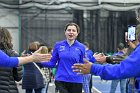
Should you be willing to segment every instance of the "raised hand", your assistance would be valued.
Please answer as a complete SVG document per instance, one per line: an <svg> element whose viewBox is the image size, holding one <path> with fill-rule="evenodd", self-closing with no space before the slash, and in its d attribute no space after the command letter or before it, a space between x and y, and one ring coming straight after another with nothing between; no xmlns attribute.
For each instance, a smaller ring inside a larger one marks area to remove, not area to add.
<svg viewBox="0 0 140 93"><path fill-rule="evenodd" d="M33 62L46 62L50 60L52 56L50 55L52 54L44 54L34 53L31 55L33 58Z"/></svg>
<svg viewBox="0 0 140 93"><path fill-rule="evenodd" d="M87 60L85 58L83 59L85 63L83 64L81 64L77 63L72 66L74 72L77 72L77 74L89 74L90 72L90 68L91 70L92 63Z"/></svg>
<svg viewBox="0 0 140 93"><path fill-rule="evenodd" d="M128 41L128 45L133 49L136 47L136 43L138 42L135 41Z"/></svg>
<svg viewBox="0 0 140 93"><path fill-rule="evenodd" d="M52 56L50 55L52 54L40 54L42 50L42 47L41 47L33 53L32 54L34 62L46 62L50 60Z"/></svg>
<svg viewBox="0 0 140 93"><path fill-rule="evenodd" d="M106 61L106 56L102 53L96 54L96 53L93 55L97 62L100 63L105 63Z"/></svg>

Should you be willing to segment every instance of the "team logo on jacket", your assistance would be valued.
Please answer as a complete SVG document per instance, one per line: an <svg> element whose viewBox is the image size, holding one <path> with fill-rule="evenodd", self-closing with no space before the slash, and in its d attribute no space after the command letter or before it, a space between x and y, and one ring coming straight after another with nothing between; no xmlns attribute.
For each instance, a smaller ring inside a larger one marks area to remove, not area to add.
<svg viewBox="0 0 140 93"><path fill-rule="evenodd" d="M58 51L62 51L65 50L65 46L60 46L60 50Z"/></svg>
<svg viewBox="0 0 140 93"><path fill-rule="evenodd" d="M76 52L77 51L81 50L79 48L75 48Z"/></svg>

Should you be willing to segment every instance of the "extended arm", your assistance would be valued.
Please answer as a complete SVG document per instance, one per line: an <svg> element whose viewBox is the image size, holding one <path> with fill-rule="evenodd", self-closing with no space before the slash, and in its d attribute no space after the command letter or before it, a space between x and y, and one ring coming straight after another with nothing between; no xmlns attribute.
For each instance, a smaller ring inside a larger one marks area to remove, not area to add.
<svg viewBox="0 0 140 93"><path fill-rule="evenodd" d="M29 62L35 62L48 61L51 57L51 55L49 54L41 54L35 53L29 56L23 57L10 57L0 50L0 66L9 67L15 67L19 65L25 64Z"/></svg>
<svg viewBox="0 0 140 93"><path fill-rule="evenodd" d="M140 51L139 53L140 49L140 45L138 45L138 46L127 58L120 62L120 64L108 65L110 64L103 65L97 64L93 64L89 62L87 62L84 64L74 64L73 68L75 72L79 72L79 71L84 74L90 73L101 77L101 78L106 80L119 79L134 77L139 77L140 75L140 68L139 70L140 64Z"/></svg>
<svg viewBox="0 0 140 93"><path fill-rule="evenodd" d="M140 76L140 68L139 70L140 64L140 56L139 58L140 54L140 48L139 48L135 50L132 54L122 61L121 60L120 64L110 65L98 65L92 64L91 70L90 70L92 74L98 75L99 76L104 79L118 79L127 78Z"/></svg>

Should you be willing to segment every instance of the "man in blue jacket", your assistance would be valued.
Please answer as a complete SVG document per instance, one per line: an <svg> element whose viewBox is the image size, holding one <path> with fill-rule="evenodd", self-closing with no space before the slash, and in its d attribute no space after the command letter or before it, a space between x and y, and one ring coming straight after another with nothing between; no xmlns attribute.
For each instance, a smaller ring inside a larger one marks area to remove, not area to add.
<svg viewBox="0 0 140 93"><path fill-rule="evenodd" d="M83 75L83 89L85 93L91 93L92 83L92 78L91 74L85 74L87 75ZM85 53L85 58L89 61L93 63L97 60L93 57L93 53L92 50L89 49L90 46L88 42L84 42L83 44L84 44L86 50Z"/></svg>
<svg viewBox="0 0 140 93"><path fill-rule="evenodd" d="M84 60L85 62L85 64L74 64L73 68L72 66L74 72L80 72L81 74L85 74L89 73L100 76L101 78L106 80L121 79L133 77L140 77L140 68L139 70L140 66L140 43L139 45L140 39L140 32L136 32L136 40L138 44L137 45L133 52L125 59L124 60L120 62L120 64L111 65L107 65L93 64L87 61L88 60ZM109 58L105 56L96 57L96 60L99 61L105 61ZM137 11L137 19L139 22L140 18L140 7Z"/></svg>

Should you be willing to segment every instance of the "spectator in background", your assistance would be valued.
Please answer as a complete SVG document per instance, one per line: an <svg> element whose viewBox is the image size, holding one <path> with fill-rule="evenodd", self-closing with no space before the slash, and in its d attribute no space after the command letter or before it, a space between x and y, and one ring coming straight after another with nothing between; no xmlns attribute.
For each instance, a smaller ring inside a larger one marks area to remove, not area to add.
<svg viewBox="0 0 140 93"><path fill-rule="evenodd" d="M42 62L42 65L46 67L52 67L50 68L57 67L55 77L55 83L57 90L58 88L59 93L82 93L82 90L83 76L80 76L73 72L71 66L75 63L83 63L83 58L85 55L85 49L84 45L76 40L77 37L80 32L80 29L78 25L74 23L68 23L65 27L65 32L66 40L61 41L56 43L54 47L51 60L48 62Z"/></svg>
<svg viewBox="0 0 140 93"><path fill-rule="evenodd" d="M53 48L51 47L48 48L48 53L51 54L52 54L53 50Z"/></svg>
<svg viewBox="0 0 140 93"><path fill-rule="evenodd" d="M12 68L14 67L9 67L5 68L6 67L0 67L0 93L19 93L17 86L15 81L20 81L22 78L22 67L20 66L16 67ZM8 55L8 56L13 57L18 57L18 53L13 50L12 38L10 33L9 32L6 28L1 28L0 31L0 49Z"/></svg>
<svg viewBox="0 0 140 93"><path fill-rule="evenodd" d="M120 82L120 89L121 93L126 93L126 79L119 79L117 80L112 80L110 89L110 93L115 93L118 83ZM125 54L124 50L125 48L123 43L119 43L118 47L117 48L117 53L115 53L111 56L115 56L115 57L124 55ZM116 61L111 64L119 64L120 62L121 61Z"/></svg>
<svg viewBox="0 0 140 93"><path fill-rule="evenodd" d="M56 72L56 67L52 68L50 70L50 81L51 83L53 79L54 81L54 77ZM53 48L51 46L49 49L48 47L48 51L51 55L53 51Z"/></svg>
<svg viewBox="0 0 140 93"><path fill-rule="evenodd" d="M57 64L56 65L56 66L52 68L51 67L50 73L51 71L50 75L51 77L50 78L50 82L54 81L54 76L55 78ZM53 50L53 48L51 46L49 49L49 53L52 54ZM55 86L55 93L59 92L58 91L58 90Z"/></svg>
<svg viewBox="0 0 140 93"><path fill-rule="evenodd" d="M83 85L84 93L91 93L92 83L92 79L91 74L87 74L83 76ZM86 48L85 55L86 59L91 62L94 63L95 61L95 57L94 59L92 50L89 49L89 43L88 42L84 42L85 50Z"/></svg>
<svg viewBox="0 0 140 93"><path fill-rule="evenodd" d="M24 72L22 82L22 88L26 90L26 93L33 93L33 91L36 93L41 93L43 88L45 87L43 77L39 70L38 69L34 64L35 63L29 63L22 66L24 67ZM29 45L29 47L25 54L27 54L27 55L32 53L39 49L40 45L40 43L38 42L31 42ZM42 50L39 52L43 53L47 51ZM39 62L38 64L37 62L37 65L41 67Z"/></svg>
<svg viewBox="0 0 140 93"><path fill-rule="evenodd" d="M48 88L50 81L50 76L51 78L50 73L50 69L45 67L41 67L41 70L43 75L45 86L45 87L42 91L42 93L48 93ZM49 48L43 44L39 46L43 48L42 49L40 53L42 54L46 54L49 53Z"/></svg>

